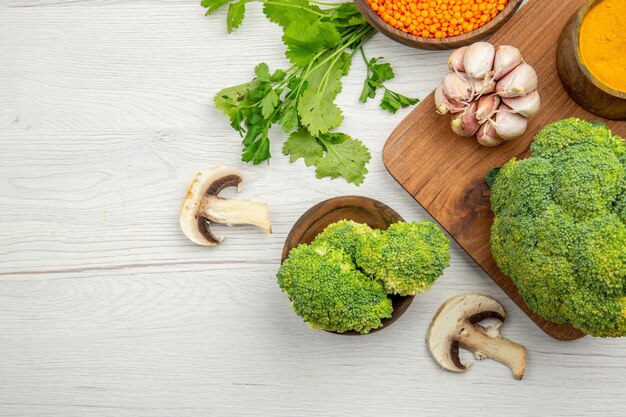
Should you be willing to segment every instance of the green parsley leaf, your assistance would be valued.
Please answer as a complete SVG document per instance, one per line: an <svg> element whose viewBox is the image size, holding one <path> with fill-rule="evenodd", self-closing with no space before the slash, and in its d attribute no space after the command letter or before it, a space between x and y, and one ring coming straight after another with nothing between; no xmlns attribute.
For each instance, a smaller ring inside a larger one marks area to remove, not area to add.
<svg viewBox="0 0 626 417"><path fill-rule="evenodd" d="M286 76L286 72L285 71L281 69L277 69L270 77L270 82L274 83L279 82L284 80Z"/></svg>
<svg viewBox="0 0 626 417"><path fill-rule="evenodd" d="M279 118L279 123L282 127L284 132L288 133L298 127L299 123L297 111L297 107L290 104L284 111L281 115L280 120Z"/></svg>
<svg viewBox="0 0 626 417"><path fill-rule="evenodd" d="M394 71L389 63L378 64L377 62L383 58L372 58L368 64L368 68L372 73L372 79L377 82L381 83L393 79L395 76Z"/></svg>
<svg viewBox="0 0 626 417"><path fill-rule="evenodd" d="M239 27L243 21L245 13L245 5L248 0L241 0L235 3L230 3L227 16L227 30L229 34L235 29Z"/></svg>
<svg viewBox="0 0 626 417"><path fill-rule="evenodd" d="M290 162L294 162L299 159L303 158L306 166L316 165L323 155L323 149L320 143L304 128L300 128L299 130L291 134L288 139L284 144L283 149L283 155L290 155Z"/></svg>
<svg viewBox="0 0 626 417"><path fill-rule="evenodd" d="M245 83L220 90L216 95L214 99L215 106L226 115L232 118L233 116L241 107L250 105L249 92L257 89L259 85L259 81L250 81L252 82Z"/></svg>
<svg viewBox="0 0 626 417"><path fill-rule="evenodd" d="M256 66L254 70L256 77L259 81L265 81L269 82L270 80L270 73L269 66L265 63L261 63Z"/></svg>
<svg viewBox="0 0 626 417"><path fill-rule="evenodd" d="M329 22L320 23L318 22L309 24L304 26L299 22L294 22L285 29L283 37L283 41L287 46L286 57L294 64L304 67L306 67L311 61L320 51L337 46L341 41L341 36L335 27Z"/></svg>
<svg viewBox="0 0 626 417"><path fill-rule="evenodd" d="M407 107L417 103L420 99L410 98L402 95L387 89L386 89L382 100L380 106L382 109L387 110L392 113L396 113L398 109Z"/></svg>
<svg viewBox="0 0 626 417"><path fill-rule="evenodd" d="M380 104L381 108L388 111L392 113L396 113L401 106L400 102L390 90L385 90L383 98Z"/></svg>
<svg viewBox="0 0 626 417"><path fill-rule="evenodd" d="M257 165L264 161L268 160L271 156L269 148L270 142L267 136L263 136L258 140L249 145L246 146L242 154L242 162L251 162L255 165Z"/></svg>
<svg viewBox="0 0 626 417"><path fill-rule="evenodd" d="M368 99L369 98L375 98L377 89L380 86L374 82L370 79L366 79L360 96L359 99L360 102L365 103Z"/></svg>
<svg viewBox="0 0 626 417"><path fill-rule="evenodd" d="M299 100L298 107L298 112L300 116L302 124L307 127L310 133L315 136L326 133L330 130L340 125L343 120L342 111L332 100L328 99L309 88L303 94Z"/></svg>
<svg viewBox="0 0 626 417"><path fill-rule="evenodd" d="M317 162L316 174L317 178L330 177L334 179L340 176L346 178L348 182L360 185L363 181L368 171L365 165L370 161L371 156L366 146L360 141L352 138L346 135L342 135L342 141L334 144L332 138L322 136L320 139L326 150L325 156Z"/></svg>
<svg viewBox="0 0 626 417"><path fill-rule="evenodd" d="M345 2L338 7L332 11L330 18L332 22L335 26L342 27L357 26L366 23L364 18L356 8L353 3L349 2Z"/></svg>
<svg viewBox="0 0 626 417"><path fill-rule="evenodd" d="M270 90L268 94L261 100L262 114L265 119L269 119L274 111L274 110L279 102L279 98L275 90Z"/></svg>
<svg viewBox="0 0 626 417"><path fill-rule="evenodd" d="M231 0L202 0L201 2L201 6L206 8L208 9L205 14L206 15L210 15L226 4Z"/></svg>
<svg viewBox="0 0 626 417"><path fill-rule="evenodd" d="M318 91L325 99L334 100L342 88L341 78L345 75L344 70L346 63L350 62L350 55L344 52L337 57L337 60L330 60L311 73L307 78L308 83L308 88ZM331 54L330 52L322 55L318 60L322 62L328 58Z"/></svg>
<svg viewBox="0 0 626 417"><path fill-rule="evenodd" d="M363 89L359 98L359 101L366 102L368 98L375 98L376 94L378 88L383 88L383 82L393 79L395 75L389 63L378 64L378 61L383 58L372 58L367 63L367 74Z"/></svg>
<svg viewBox="0 0 626 417"><path fill-rule="evenodd" d="M265 3L263 7L263 11L265 15L270 21L279 25L285 28L294 22L298 22L300 25L305 26L320 19L322 11L319 7L309 3L307 0L272 0L271 3Z"/></svg>
<svg viewBox="0 0 626 417"><path fill-rule="evenodd" d="M413 105L419 102L420 100L416 98L410 98L406 96L399 94L400 93L395 93L399 100L403 108Z"/></svg>

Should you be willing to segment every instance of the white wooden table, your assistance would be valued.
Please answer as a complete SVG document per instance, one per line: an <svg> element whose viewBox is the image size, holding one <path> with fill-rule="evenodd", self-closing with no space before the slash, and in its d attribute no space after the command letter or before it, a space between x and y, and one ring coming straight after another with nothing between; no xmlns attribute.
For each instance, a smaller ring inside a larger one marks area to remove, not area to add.
<svg viewBox="0 0 626 417"><path fill-rule="evenodd" d="M0 416L31 416L359 416L494 416L626 416L626 341L587 338L569 343L554 341L531 322L457 245L452 248L452 266L430 292L417 298L407 313L388 330L362 337L344 337L310 330L293 312L274 280L284 239L298 216L313 204L333 196L359 194L378 198L409 220L429 217L387 174L380 156L387 135L408 111L391 116L370 103L363 105L357 101L364 74L362 61L356 59L338 102L347 116L342 129L366 142L373 154L366 182L359 189L342 181L318 180L302 162L291 164L280 154L282 133L275 133L270 167L241 165L239 139L211 103L217 89L251 79L253 65L264 60L273 67L286 65L279 29L263 19L258 5L251 6L242 29L227 36L223 12L207 19L195 0L0 0ZM463 376L438 370L428 355L423 337L436 308L451 295L476 290L500 298L511 315L504 334L528 347L528 372L523 382L514 381L506 368L492 361L479 362ZM239 166L247 179L241 198L263 200L270 204L275 234L269 235L250 227L220 228L228 239L218 248L195 247L178 230L178 210L186 187L195 171L215 163ZM398 74L393 86L408 94L424 98L440 80L448 54L410 50L378 35L366 46L369 56L386 56Z"/></svg>

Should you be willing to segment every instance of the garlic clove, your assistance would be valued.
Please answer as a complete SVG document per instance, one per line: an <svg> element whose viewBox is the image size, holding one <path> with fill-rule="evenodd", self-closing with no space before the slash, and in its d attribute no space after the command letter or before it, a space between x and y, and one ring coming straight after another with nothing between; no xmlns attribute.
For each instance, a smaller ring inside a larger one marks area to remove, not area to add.
<svg viewBox="0 0 626 417"><path fill-rule="evenodd" d="M465 53L468 47L461 47L453 52L450 56L448 60L448 66L451 71L458 72L464 72L465 68L463 62Z"/></svg>
<svg viewBox="0 0 626 417"><path fill-rule="evenodd" d="M452 72L446 75L443 82L443 92L447 98L453 100L461 102L467 102L471 100L472 96L472 88L466 77L456 73Z"/></svg>
<svg viewBox="0 0 626 417"><path fill-rule="evenodd" d="M477 139L480 144L487 147L493 147L498 145L504 142L504 139L500 138L497 134L496 130L491 121L488 121L481 125L481 126L477 133Z"/></svg>
<svg viewBox="0 0 626 417"><path fill-rule="evenodd" d="M512 112L510 107L504 104L502 104L496 112L494 127L498 136L505 140L511 140L522 136L526 131L528 124L528 119L519 114Z"/></svg>
<svg viewBox="0 0 626 417"><path fill-rule="evenodd" d="M478 97L495 92L496 88L496 81L492 78L488 76L487 78L483 79L471 79L474 87L474 95Z"/></svg>
<svg viewBox="0 0 626 417"><path fill-rule="evenodd" d="M513 113L517 113L529 119L533 117L537 114L539 110L541 105L541 101L540 96L537 90L534 91L523 96L515 97L507 97L503 98L503 102L510 107Z"/></svg>
<svg viewBox="0 0 626 417"><path fill-rule="evenodd" d="M536 90L538 82L538 78L536 72L533 67L526 63L522 63L497 82L496 89L497 94L503 97L517 97L522 96Z"/></svg>
<svg viewBox="0 0 626 417"><path fill-rule="evenodd" d="M489 75L493 68L495 53L495 49L492 44L485 42L477 42L467 47L467 48L464 54L463 63L466 73L473 78L484 78Z"/></svg>
<svg viewBox="0 0 626 417"><path fill-rule="evenodd" d="M474 136L480 127L479 123L476 117L477 102L473 100L463 112L452 116L451 125L453 131L457 134L461 136L468 137Z"/></svg>
<svg viewBox="0 0 626 417"><path fill-rule="evenodd" d="M496 48L494 62L494 79L499 80L506 75L523 62L522 55L518 48L508 45L501 45Z"/></svg>
<svg viewBox="0 0 626 417"><path fill-rule="evenodd" d="M443 83L435 91L435 100L436 110L439 114L443 115L449 112L455 113L463 111L466 106L462 103L450 99L445 95L444 90Z"/></svg>
<svg viewBox="0 0 626 417"><path fill-rule="evenodd" d="M477 106L476 117L479 123L484 123L488 119L489 119L493 116L500 105L501 101L500 97L494 94L489 94L481 97L478 101Z"/></svg>

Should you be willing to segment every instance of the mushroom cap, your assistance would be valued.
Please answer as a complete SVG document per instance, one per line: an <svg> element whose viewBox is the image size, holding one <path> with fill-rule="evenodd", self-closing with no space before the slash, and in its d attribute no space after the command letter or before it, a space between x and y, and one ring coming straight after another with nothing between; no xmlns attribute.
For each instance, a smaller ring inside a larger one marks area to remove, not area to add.
<svg viewBox="0 0 626 417"><path fill-rule="evenodd" d="M454 372L465 372L466 366L461 363L459 356L459 344L455 339L456 335L463 331L466 326L473 326L477 323L488 318L493 318L505 322L506 314L502 305L495 299L486 295L473 293L460 295L451 298L443 304L435 315L429 327L426 338L429 351L434 360L444 369Z"/></svg>
<svg viewBox="0 0 626 417"><path fill-rule="evenodd" d="M200 214L201 205L203 198L207 195L217 196L224 188L236 186L239 192L243 179L239 172L235 169L227 166L218 166L205 169L196 174L188 188L180 212L180 227L184 234L192 241L200 245L209 246L215 246L220 243L223 239L222 237L218 238L213 235L208 226L208 220Z"/></svg>

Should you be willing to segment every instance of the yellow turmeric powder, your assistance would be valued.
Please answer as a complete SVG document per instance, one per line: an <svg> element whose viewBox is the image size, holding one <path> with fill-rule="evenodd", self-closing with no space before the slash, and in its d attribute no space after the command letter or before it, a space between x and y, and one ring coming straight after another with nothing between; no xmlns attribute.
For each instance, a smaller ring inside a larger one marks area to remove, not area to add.
<svg viewBox="0 0 626 417"><path fill-rule="evenodd" d="M597 2L587 13L583 20L580 28L579 41L580 54L584 64L595 77L605 85L618 91L626 92L626 0L603 0Z"/></svg>

